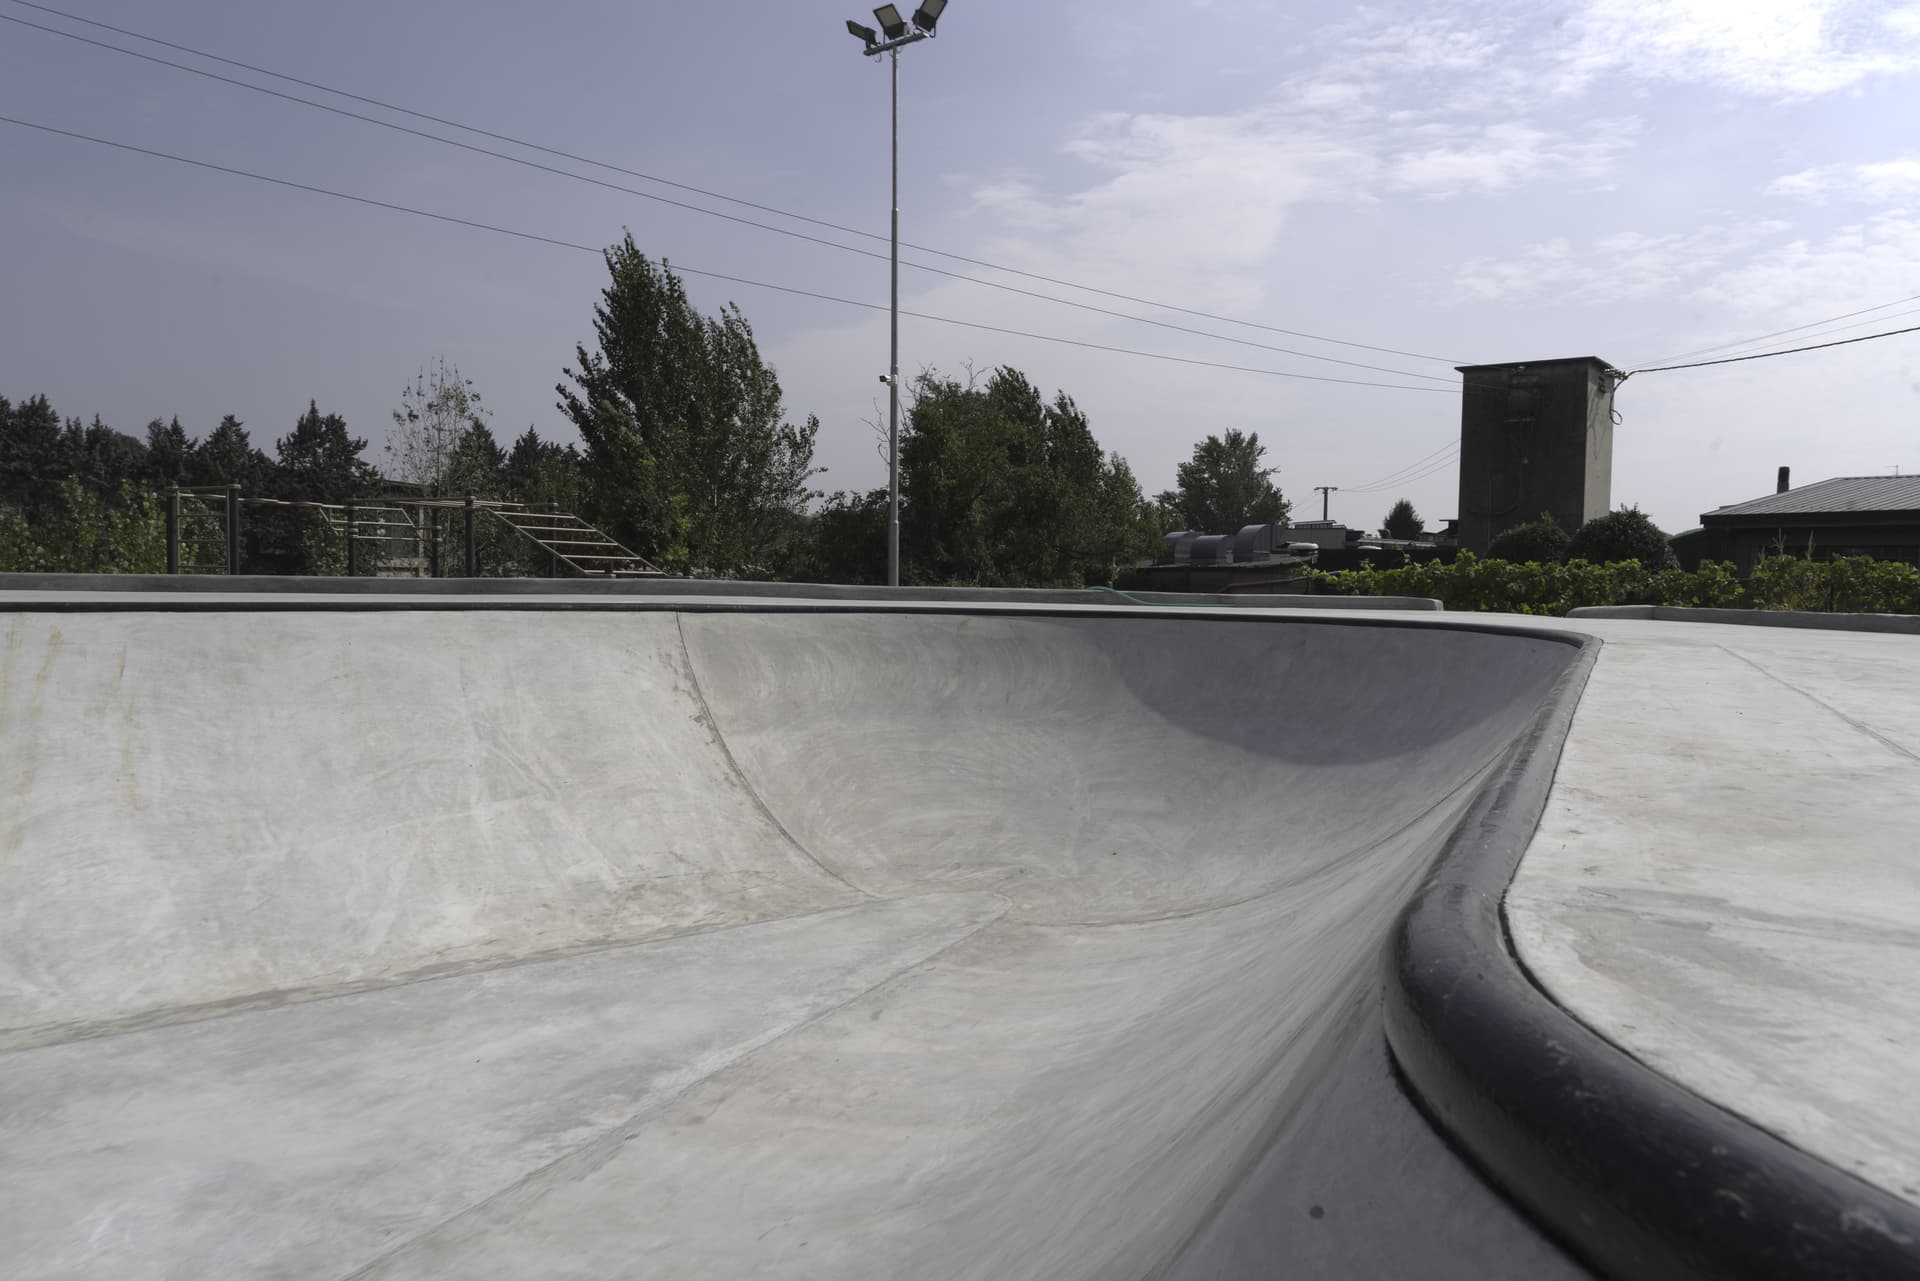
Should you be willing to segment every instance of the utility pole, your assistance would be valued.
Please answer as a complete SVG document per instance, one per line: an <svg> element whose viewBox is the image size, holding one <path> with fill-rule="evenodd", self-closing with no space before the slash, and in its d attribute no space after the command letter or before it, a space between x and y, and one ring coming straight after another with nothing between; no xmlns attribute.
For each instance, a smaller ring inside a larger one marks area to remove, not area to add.
<svg viewBox="0 0 1920 1281"><path fill-rule="evenodd" d="M1338 492L1339 486L1315 486L1314 491L1322 494L1323 502L1323 509L1322 522L1329 521L1330 497L1331 492Z"/></svg>
<svg viewBox="0 0 1920 1281"><path fill-rule="evenodd" d="M890 255L890 352L889 373L881 379L889 385L888 464L888 586L899 586L899 465L898 424L900 399L899 340L899 181L898 52L902 47L934 36L938 20L949 0L922 0L909 25L895 4L883 4L873 11L881 28L879 32L850 19L846 24L848 31L863 42L865 56L887 55L890 64L892 185Z"/></svg>

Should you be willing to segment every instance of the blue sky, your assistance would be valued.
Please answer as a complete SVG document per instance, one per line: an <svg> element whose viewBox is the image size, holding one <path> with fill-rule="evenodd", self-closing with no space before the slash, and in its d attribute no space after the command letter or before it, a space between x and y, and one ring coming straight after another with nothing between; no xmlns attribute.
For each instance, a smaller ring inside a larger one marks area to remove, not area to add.
<svg viewBox="0 0 1920 1281"><path fill-rule="evenodd" d="M1208 320L916 254L973 280L902 271L903 307L934 316L1224 364L1437 387L1440 393L1345 386L1144 359L921 320L903 321L903 366L963 374L1007 363L1075 397L1149 490L1166 487L1197 438L1232 427L1260 432L1287 494L1318 515L1312 485L1342 485L1332 513L1371 528L1403 492L1430 519L1454 515L1458 405L1446 361L1366 351L1229 323L1238 320L1468 363L1593 354L1628 367L1920 294L1920 4L1910 0L1594 0L1562 4L1274 5L1125 0L1051 8L996 0L952 0L939 37L902 55L903 237L913 243L1225 318ZM0 124L0 390L138 433L149 417L177 415L196 434L234 412L268 449L313 398L379 444L407 381L442 354L478 385L503 441L527 427L570 439L552 389L589 327L605 269L593 255L351 204ZM749 0L731 7L580 0L290 4L49 0L73 13L587 157L875 233L886 231L886 78L842 27L865 10L822 0ZM0 114L595 247L631 229L643 250L691 267L884 305L886 264L348 120L0 22ZM1632 378L1619 392L1613 497L1684 529L1705 509L1767 493L1781 463L1799 479L1920 469L1920 333L1808 355ZM737 300L780 374L792 415L819 414L826 489L884 484L871 423L884 415L885 313L693 277L689 291L705 308ZM883 246L413 121L408 124L875 251ZM275 83L0 0L0 13L265 83ZM1234 345L981 286L986 279L1244 340ZM1815 341L1920 323L1919 299L1812 331ZM1386 367L1384 374L1261 349L1249 342Z"/></svg>

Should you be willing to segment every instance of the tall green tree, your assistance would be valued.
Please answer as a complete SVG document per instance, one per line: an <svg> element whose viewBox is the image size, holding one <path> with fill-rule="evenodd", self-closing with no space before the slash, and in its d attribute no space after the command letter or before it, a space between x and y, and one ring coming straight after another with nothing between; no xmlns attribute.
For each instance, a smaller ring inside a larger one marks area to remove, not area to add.
<svg viewBox="0 0 1920 1281"><path fill-rule="evenodd" d="M1159 496L1162 507L1177 517L1183 528L1228 535L1249 524L1283 522L1289 518L1290 504L1271 480L1279 469L1261 466L1266 451L1257 434L1230 429L1222 436L1210 435L1196 445L1191 459L1177 466L1176 488Z"/></svg>
<svg viewBox="0 0 1920 1281"><path fill-rule="evenodd" d="M576 347L576 366L557 387L559 406L582 436L593 511L622 540L672 569L727 575L761 572L783 561L813 493L808 487L818 423L813 417L797 427L784 419L780 383L761 358L748 321L732 303L710 318L699 313L664 260L657 266L640 253L630 234L604 255L611 278L593 315L598 350Z"/></svg>
<svg viewBox="0 0 1920 1281"><path fill-rule="evenodd" d="M1048 402L1021 372L1001 367L981 387L928 373L919 378L901 447L903 577L923 581L1030 587L1110 582L1119 569L1151 550L1159 530L1125 460L1101 450L1085 415L1065 392Z"/></svg>
<svg viewBox="0 0 1920 1281"><path fill-rule="evenodd" d="M192 443L176 416L166 422L156 417L148 423L146 434L148 473L153 482L163 487L185 484Z"/></svg>
<svg viewBox="0 0 1920 1281"><path fill-rule="evenodd" d="M248 491L257 494L274 469L272 463L263 452L253 446L243 423L232 414L224 416L213 431L195 445L186 470L192 485L203 486L239 483Z"/></svg>
<svg viewBox="0 0 1920 1281"><path fill-rule="evenodd" d="M57 485L73 471L71 437L64 431L62 422L45 396L37 395L15 405L0 397L0 504L16 509L29 521L57 502Z"/></svg>
<svg viewBox="0 0 1920 1281"><path fill-rule="evenodd" d="M1383 535L1391 539L1408 540L1419 538L1424 531L1424 522L1408 499L1402 498L1393 505L1383 522L1382 529Z"/></svg>

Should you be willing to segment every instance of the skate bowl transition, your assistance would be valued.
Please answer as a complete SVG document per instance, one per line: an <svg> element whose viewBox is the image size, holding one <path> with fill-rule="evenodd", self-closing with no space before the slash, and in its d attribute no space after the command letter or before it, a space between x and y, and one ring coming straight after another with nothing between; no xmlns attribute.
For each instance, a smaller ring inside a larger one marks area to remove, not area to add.
<svg viewBox="0 0 1920 1281"><path fill-rule="evenodd" d="M1395 931L1433 930L1408 903L1470 901L1459 860L1499 891L1529 833L1594 644L1576 633L1367 618L811 604L520 601L466 606L234 597L220 605L9 606L0 623L0 1246L11 1278L1476 1276L1588 1275L1442 1139L1416 1103L1420 1075L1458 1073L1428 1046L1413 982L1396 984ZM1413 1088L1392 1067L1382 1005Z"/></svg>

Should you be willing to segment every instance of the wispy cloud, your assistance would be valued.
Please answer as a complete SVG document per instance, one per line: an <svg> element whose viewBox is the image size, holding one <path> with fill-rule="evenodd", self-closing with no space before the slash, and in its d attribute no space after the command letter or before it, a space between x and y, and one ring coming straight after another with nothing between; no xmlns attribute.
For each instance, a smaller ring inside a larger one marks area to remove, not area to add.
<svg viewBox="0 0 1920 1281"><path fill-rule="evenodd" d="M1579 39L1561 67L1562 91L1581 91L1603 75L1706 85L1743 94L1780 98L1807 98L1851 89L1871 77L1920 71L1920 6L1883 0L1593 0L1574 23Z"/></svg>
<svg viewBox="0 0 1920 1281"><path fill-rule="evenodd" d="M1480 301L1520 301L1548 298L1583 304L1629 301L1678 292L1704 280L1791 229L1788 223L1765 220L1738 220L1704 226L1688 232L1653 235L1628 231L1601 237L1580 248L1564 237L1532 245L1513 256L1472 259L1462 265L1455 280L1461 294Z"/></svg>
<svg viewBox="0 0 1920 1281"><path fill-rule="evenodd" d="M1855 201L1882 203L1920 197L1920 158L1911 156L1883 162L1818 166L1780 177L1766 187L1767 194L1794 197L1821 204L1837 201Z"/></svg>

